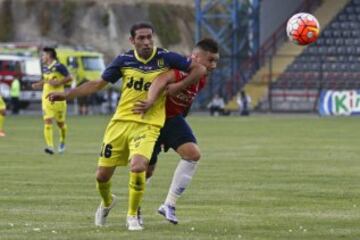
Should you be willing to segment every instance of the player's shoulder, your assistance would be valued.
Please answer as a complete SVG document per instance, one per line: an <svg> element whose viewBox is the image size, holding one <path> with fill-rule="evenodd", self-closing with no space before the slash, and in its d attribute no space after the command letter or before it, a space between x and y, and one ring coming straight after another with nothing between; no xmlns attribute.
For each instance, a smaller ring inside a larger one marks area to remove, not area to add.
<svg viewBox="0 0 360 240"><path fill-rule="evenodd" d="M186 62L186 63L191 61L192 60L188 57L182 54L162 48L158 48L157 53L157 58L159 59L163 59L165 62L170 63Z"/></svg>
<svg viewBox="0 0 360 240"><path fill-rule="evenodd" d="M161 55L168 54L170 51L164 48L157 47L157 55Z"/></svg>
<svg viewBox="0 0 360 240"><path fill-rule="evenodd" d="M68 73L67 67L63 64L58 61L54 64L53 68L55 69L50 71L54 71L54 70L64 75L67 75Z"/></svg>
<svg viewBox="0 0 360 240"><path fill-rule="evenodd" d="M66 68L66 66L60 62L58 60L54 65L55 68L57 69L62 68L60 69Z"/></svg>
<svg viewBox="0 0 360 240"><path fill-rule="evenodd" d="M123 53L121 53L114 59L117 60L132 59L135 57L134 50L129 50Z"/></svg>
<svg viewBox="0 0 360 240"><path fill-rule="evenodd" d="M135 56L134 50L129 50L125 52L118 55L117 58L123 59L134 58Z"/></svg>
<svg viewBox="0 0 360 240"><path fill-rule="evenodd" d="M180 55L177 53L164 48L159 48L158 46L157 51L157 56L160 57L165 57L170 56L175 54L176 55Z"/></svg>
<svg viewBox="0 0 360 240"><path fill-rule="evenodd" d="M45 65L43 65L41 66L42 70L42 74L43 73L49 72L49 67Z"/></svg>
<svg viewBox="0 0 360 240"><path fill-rule="evenodd" d="M118 56L114 58L113 63L113 64L120 65L124 65L125 63L125 66L127 62L131 62L136 60L134 52L134 50L129 50L129 51L119 54Z"/></svg>

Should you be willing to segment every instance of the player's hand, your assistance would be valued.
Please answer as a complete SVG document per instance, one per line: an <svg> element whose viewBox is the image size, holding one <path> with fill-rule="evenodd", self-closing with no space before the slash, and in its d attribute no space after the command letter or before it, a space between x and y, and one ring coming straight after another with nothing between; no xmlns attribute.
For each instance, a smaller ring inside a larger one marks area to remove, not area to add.
<svg viewBox="0 0 360 240"><path fill-rule="evenodd" d="M34 83L31 85L32 89L37 90L41 89L42 88L42 84L36 83Z"/></svg>
<svg viewBox="0 0 360 240"><path fill-rule="evenodd" d="M62 101L66 100L66 96L65 93L61 92L51 92L53 93L49 93L46 97L48 100L49 98L49 101L53 103L53 102L58 101Z"/></svg>
<svg viewBox="0 0 360 240"><path fill-rule="evenodd" d="M134 105L133 110L132 110L134 114L141 114L143 118L144 116L144 114L150 109L153 104L153 102L141 100L137 101Z"/></svg>

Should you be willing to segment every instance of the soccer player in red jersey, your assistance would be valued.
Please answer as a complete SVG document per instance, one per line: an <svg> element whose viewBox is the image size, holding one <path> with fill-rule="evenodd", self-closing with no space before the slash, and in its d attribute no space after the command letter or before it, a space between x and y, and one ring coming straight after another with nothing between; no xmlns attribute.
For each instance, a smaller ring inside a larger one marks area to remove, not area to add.
<svg viewBox="0 0 360 240"><path fill-rule="evenodd" d="M166 102L166 119L165 124L161 130L152 155L147 171L147 180L151 177L156 166L157 158L163 146L165 152L170 148L174 149L181 158L173 176L172 182L165 201L157 211L173 224L177 224L178 222L175 212L176 201L182 194L191 181L195 173L201 154L195 137L185 118L191 106L194 99L200 90L203 89L207 81L206 76L201 77L198 82L185 88L182 81L188 74L175 69L164 74L158 78L157 86L151 85L147 101L138 102L135 106L134 111L143 114L151 107L153 96L159 94L160 89L166 88L167 97ZM201 64L206 67L209 73L216 68L219 58L218 46L217 42L212 39L203 39L197 43L192 52L191 57L193 61ZM157 88L156 93L151 90Z"/></svg>

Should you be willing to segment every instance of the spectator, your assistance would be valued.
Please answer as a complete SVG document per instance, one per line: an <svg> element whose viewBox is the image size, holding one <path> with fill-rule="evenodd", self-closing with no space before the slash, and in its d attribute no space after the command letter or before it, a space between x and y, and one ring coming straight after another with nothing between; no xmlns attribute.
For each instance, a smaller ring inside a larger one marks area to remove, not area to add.
<svg viewBox="0 0 360 240"><path fill-rule="evenodd" d="M211 117L212 116L215 116L224 115L224 109L225 105L224 100L223 98L218 95L220 94L215 94L213 98L210 103L209 103L207 107L209 108Z"/></svg>
<svg viewBox="0 0 360 240"><path fill-rule="evenodd" d="M5 137L5 133L3 129L4 121L5 121L6 109L6 105L0 93L0 137Z"/></svg>
<svg viewBox="0 0 360 240"><path fill-rule="evenodd" d="M91 100L91 96L79 96L81 97L77 97L77 99L79 107L79 114L82 115L88 115L89 113L89 105ZM83 81L76 86L79 86L89 81L87 80L85 80Z"/></svg>
<svg viewBox="0 0 360 240"><path fill-rule="evenodd" d="M250 107L251 100L250 96L246 95L245 91L243 89L238 95L236 100L239 107L239 112L241 116L248 116L250 113L249 109Z"/></svg>
<svg viewBox="0 0 360 240"><path fill-rule="evenodd" d="M20 81L17 79L19 78L14 78L13 82L12 80L10 95L11 96L12 114L16 115L19 113L20 105L19 96L20 98Z"/></svg>

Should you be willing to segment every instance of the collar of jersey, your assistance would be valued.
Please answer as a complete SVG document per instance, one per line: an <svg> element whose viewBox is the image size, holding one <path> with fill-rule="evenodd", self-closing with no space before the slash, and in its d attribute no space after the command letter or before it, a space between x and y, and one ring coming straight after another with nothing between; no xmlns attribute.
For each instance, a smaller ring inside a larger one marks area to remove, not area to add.
<svg viewBox="0 0 360 240"><path fill-rule="evenodd" d="M49 69L53 67L57 62L56 60L52 60L54 61L50 64L48 66Z"/></svg>
<svg viewBox="0 0 360 240"><path fill-rule="evenodd" d="M136 50L135 48L134 50L134 54L136 59L141 62L145 64L147 64L155 55L157 51L157 47L153 47L153 49L152 53L148 59L144 59L139 56Z"/></svg>

